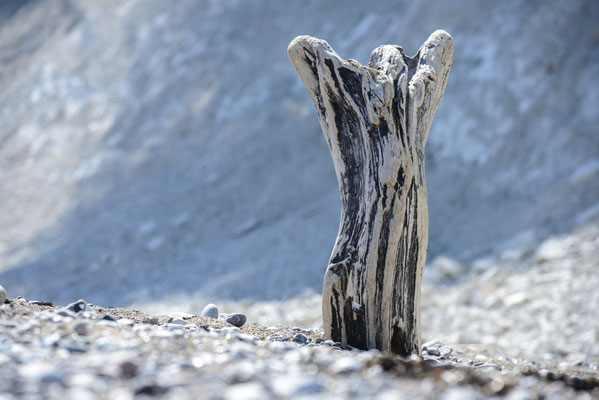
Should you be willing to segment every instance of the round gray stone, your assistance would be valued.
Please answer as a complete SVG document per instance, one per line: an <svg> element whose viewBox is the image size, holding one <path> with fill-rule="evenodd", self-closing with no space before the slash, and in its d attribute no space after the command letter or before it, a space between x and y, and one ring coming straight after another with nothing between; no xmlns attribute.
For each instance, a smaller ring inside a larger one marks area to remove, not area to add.
<svg viewBox="0 0 599 400"><path fill-rule="evenodd" d="M0 304L3 304L5 301L7 297L7 293L5 289L0 285Z"/></svg>
<svg viewBox="0 0 599 400"><path fill-rule="evenodd" d="M153 325L157 325L159 324L159 320L158 318L154 316L150 316L143 319L142 323L147 324Z"/></svg>
<svg viewBox="0 0 599 400"><path fill-rule="evenodd" d="M308 342L308 338L304 335L301 333L297 333L293 338L293 342L300 344L307 344Z"/></svg>
<svg viewBox="0 0 599 400"><path fill-rule="evenodd" d="M241 313L234 313L228 315L225 321L237 327L239 327L243 326L246 322L246 320L247 320L245 315Z"/></svg>
<svg viewBox="0 0 599 400"><path fill-rule="evenodd" d="M102 321L103 320L114 322L117 322L117 318L115 317L111 314L107 313L102 317Z"/></svg>
<svg viewBox="0 0 599 400"><path fill-rule="evenodd" d="M213 304L209 304L201 311L201 316L207 317L215 319L218 319L219 315L219 312L217 306Z"/></svg>
<svg viewBox="0 0 599 400"><path fill-rule="evenodd" d="M427 347L427 352L429 355L436 356L440 356L441 354L439 348L440 347L429 347L428 349Z"/></svg>
<svg viewBox="0 0 599 400"><path fill-rule="evenodd" d="M85 322L77 322L73 327L73 329L78 335L83 336L87 335L88 333L88 324Z"/></svg>

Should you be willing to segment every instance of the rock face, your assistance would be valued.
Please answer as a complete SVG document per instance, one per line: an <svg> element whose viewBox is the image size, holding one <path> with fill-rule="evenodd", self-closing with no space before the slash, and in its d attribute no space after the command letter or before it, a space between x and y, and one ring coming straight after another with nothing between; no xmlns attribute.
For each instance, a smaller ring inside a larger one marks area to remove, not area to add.
<svg viewBox="0 0 599 400"><path fill-rule="evenodd" d="M49 1L3 2L0 11L0 217L0 281L14 294L66 303L81 296L95 304L116 305L195 292L215 301L218 297L274 299L296 294L307 286L318 290L338 226L339 200L334 170L307 94L288 62L285 49L292 38L303 33L325 38L344 57L363 59L379 43L402 43L407 54L414 54L430 32L441 27L451 33L456 43L452 74L426 146L430 225L429 256L446 253L459 258L480 255L514 234L532 227L539 236L596 218L599 194L598 109L599 42L596 29L599 3L586 1L551 2L385 1L347 6L338 1L290 4L279 2L190 2L175 8L158 1L132 0L108 8L94 1Z"/></svg>

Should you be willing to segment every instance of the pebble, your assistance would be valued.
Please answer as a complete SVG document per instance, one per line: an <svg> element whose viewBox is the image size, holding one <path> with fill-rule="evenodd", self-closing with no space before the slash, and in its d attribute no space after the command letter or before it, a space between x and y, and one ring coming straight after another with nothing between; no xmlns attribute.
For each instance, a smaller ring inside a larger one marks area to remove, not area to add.
<svg viewBox="0 0 599 400"><path fill-rule="evenodd" d="M258 382L248 382L230 386L225 393L225 399L230 400L244 399L247 400L262 400L270 397L262 385Z"/></svg>
<svg viewBox="0 0 599 400"><path fill-rule="evenodd" d="M240 313L234 313L228 315L225 320L228 323L237 327L242 327L246 322L246 317L244 314Z"/></svg>
<svg viewBox="0 0 599 400"><path fill-rule="evenodd" d="M310 376L303 376L292 376L290 379L278 380L273 381L273 391L276 396L286 398L294 398L312 395L320 393L324 389L324 385L320 379Z"/></svg>
<svg viewBox="0 0 599 400"><path fill-rule="evenodd" d="M158 325L159 321L159 320L157 317L153 316L149 317L147 317L142 320L142 323L147 324L154 325Z"/></svg>
<svg viewBox="0 0 599 400"><path fill-rule="evenodd" d="M477 354L474 361L479 362L485 362L489 360L490 359L486 356L482 354Z"/></svg>
<svg viewBox="0 0 599 400"><path fill-rule="evenodd" d="M5 303L4 302L6 301L7 297L7 293L3 286L1 284L0 286L0 305Z"/></svg>
<svg viewBox="0 0 599 400"><path fill-rule="evenodd" d="M354 357L347 356L337 359L330 367L330 369L333 374L344 374L361 371L362 367L362 363L358 359Z"/></svg>
<svg viewBox="0 0 599 400"><path fill-rule="evenodd" d="M556 374L552 371L546 369L542 369L538 371L538 375L543 378L551 381L555 380L557 378Z"/></svg>
<svg viewBox="0 0 599 400"><path fill-rule="evenodd" d="M69 351L73 353L82 353L87 352L88 348L88 344L82 340L72 338L62 341L62 344L61 342L62 347Z"/></svg>
<svg viewBox="0 0 599 400"><path fill-rule="evenodd" d="M129 360L124 360L126 361L121 362L118 367L120 372L120 375L125 378L132 378L138 375L139 369L138 365L134 362Z"/></svg>
<svg viewBox="0 0 599 400"><path fill-rule="evenodd" d="M252 344L256 343L257 339L255 336L246 334L238 334L237 337L238 339L248 343Z"/></svg>
<svg viewBox="0 0 599 400"><path fill-rule="evenodd" d="M309 340L306 336L301 333L299 333L293 336L293 342L300 344L308 344Z"/></svg>
<svg viewBox="0 0 599 400"><path fill-rule="evenodd" d="M62 383L62 376L57 368L52 364L41 361L36 361L29 363L23 364L19 370L20 375L25 378L44 383Z"/></svg>
<svg viewBox="0 0 599 400"><path fill-rule="evenodd" d="M175 318L170 321L171 324L175 324L186 325L190 324L189 322L181 318Z"/></svg>
<svg viewBox="0 0 599 400"><path fill-rule="evenodd" d="M134 321L130 319L126 318L122 318L122 319L117 320L118 325L121 326L127 326L129 327L134 325Z"/></svg>
<svg viewBox="0 0 599 400"><path fill-rule="evenodd" d="M81 299L68 305L65 308L75 313L84 312L95 312L95 311L85 300Z"/></svg>
<svg viewBox="0 0 599 400"><path fill-rule="evenodd" d="M114 322L118 321L116 320L118 319L111 314L107 313L102 318L102 320L110 321Z"/></svg>
<svg viewBox="0 0 599 400"><path fill-rule="evenodd" d="M432 344L427 344L423 345L422 350L428 354L428 355L449 358L453 351L453 348L443 345L439 342L435 342Z"/></svg>
<svg viewBox="0 0 599 400"><path fill-rule="evenodd" d="M442 357L450 357L453 352L453 348L452 348L448 346L441 346L439 349Z"/></svg>
<svg viewBox="0 0 599 400"><path fill-rule="evenodd" d="M153 396L160 396L165 394L168 392L168 388L158 384L154 383L146 384L140 386L133 391L136 396L142 395Z"/></svg>
<svg viewBox="0 0 599 400"><path fill-rule="evenodd" d="M350 345L344 343L338 342L333 342L335 343L331 346L337 348L344 350L351 351L355 349L355 348Z"/></svg>
<svg viewBox="0 0 599 400"><path fill-rule="evenodd" d="M441 354L440 351L438 347L427 347L426 350L429 355L438 356L442 355Z"/></svg>
<svg viewBox="0 0 599 400"><path fill-rule="evenodd" d="M557 239L551 238L542 243L539 247L536 252L536 256L537 260L541 262L546 261L550 261L555 259L559 259L567 256L568 252L566 246L563 241Z"/></svg>
<svg viewBox="0 0 599 400"><path fill-rule="evenodd" d="M79 322L74 325L73 329L78 335L83 336L87 335L88 331L88 324L84 322Z"/></svg>
<svg viewBox="0 0 599 400"><path fill-rule="evenodd" d="M209 305L205 306L201 313L201 317L202 316L210 318L217 319L219 318L219 311L216 305L212 304L207 304Z"/></svg>

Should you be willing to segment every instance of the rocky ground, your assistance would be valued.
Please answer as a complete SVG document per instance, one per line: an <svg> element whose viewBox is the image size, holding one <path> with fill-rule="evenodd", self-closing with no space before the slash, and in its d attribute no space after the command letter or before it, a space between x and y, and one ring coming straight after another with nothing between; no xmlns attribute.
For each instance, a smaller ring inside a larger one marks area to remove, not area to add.
<svg viewBox="0 0 599 400"><path fill-rule="evenodd" d="M361 351L346 345L323 340L323 331L248 323L238 328L221 320L181 313L170 316L151 316L137 311L91 306L81 301L62 308L41 301L7 300L0 310L0 398L128 399L138 396L169 398L253 399L317 397L328 398L484 398L490 396L505 396L509 398L589 399L599 396L599 373L596 366L574 368L547 368L538 363L504 357L489 358L467 347L447 346L437 342L424 344L422 355L406 359L373 351Z"/></svg>
<svg viewBox="0 0 599 400"><path fill-rule="evenodd" d="M446 343L474 346L492 356L496 354L557 365L561 363L586 365L599 364L599 261L599 224L594 223L565 235L552 237L539 243L532 232L523 232L508 242L501 244L492 255L475 260L471 265L465 265L453 259L443 256L433 259L425 270L421 300L422 335L425 341L438 339ZM307 292L305 294L285 301L241 302L227 302L223 299L218 301L224 308L244 312L251 321L267 324L281 323L298 326L321 328L320 294ZM136 308L153 313L166 313L177 311L199 313L204 303L201 299L180 297L167 302L134 304Z"/></svg>
<svg viewBox="0 0 599 400"><path fill-rule="evenodd" d="M495 256L476 260L466 272L448 264L446 260L433 261L431 272L438 268L433 281L423 285L422 306L425 336L442 338L451 343L475 343L513 356L552 364L595 365L595 371L599 360L599 225L595 224L580 229L570 234L550 238L535 246L523 235Z"/></svg>
<svg viewBox="0 0 599 400"><path fill-rule="evenodd" d="M46 302L11 297L0 308L0 399L27 398L52 398L81 399L92 398L123 399L139 396L167 398L251 399L316 397L327 398L415 398L454 399L500 397L515 399L599 399L599 319L595 317L599 308L599 276L596 272L599 258L599 225L593 224L564 236L550 238L537 245L531 235L524 233L498 248L494 256L480 259L468 267L446 256L433 259L425 275L422 290L422 333L425 340L421 355L406 359L373 351L362 351L341 343L324 340L319 324L319 296L313 293L282 302L219 302L221 312L243 312L249 321L213 310L210 319L189 299L178 304L144 305L144 312L121 308L103 308L80 301L62 307Z"/></svg>

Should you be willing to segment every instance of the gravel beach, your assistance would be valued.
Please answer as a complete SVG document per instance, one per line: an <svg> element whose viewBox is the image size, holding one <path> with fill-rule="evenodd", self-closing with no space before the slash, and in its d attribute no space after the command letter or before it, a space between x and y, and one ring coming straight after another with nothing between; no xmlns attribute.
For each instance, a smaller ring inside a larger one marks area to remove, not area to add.
<svg viewBox="0 0 599 400"><path fill-rule="evenodd" d="M316 321L318 296L312 293L286 302L209 304L203 311L212 317L180 311L154 315L126 308L105 308L78 301L63 307L46 302L11 297L0 308L0 399L31 398L104 399L126 399L134 397L232 399L300 398L461 399L499 397L514 399L599 399L599 353L596 340L599 324L594 314L598 304L596 265L599 246L598 228L592 226L567 236L548 239L537 247L513 246L493 258L476 261L470 270L449 259L434 259L423 285L422 311L424 344L420 355L407 359L374 351L363 351L344 344L324 340L320 327L269 325L255 322L286 314L292 318L285 322Z"/></svg>
<svg viewBox="0 0 599 400"><path fill-rule="evenodd" d="M525 398L586 399L599 395L599 381L596 366L553 368L538 363L504 357L490 358L470 347L450 347L438 342L424 344L422 355L406 359L373 351L362 351L343 344L322 340L322 331L249 323L239 328L217 319L180 313L170 316L153 316L131 310L89 306L78 312L41 302L12 299L3 305L0 312L0 398L126 399L141 396L165 398L251 399L316 397L329 398L482 398L499 395L515 399Z"/></svg>
<svg viewBox="0 0 599 400"><path fill-rule="evenodd" d="M422 287L421 313L423 345L421 354L407 359L374 351L360 350L324 339L321 327L319 294L312 292L283 301L229 301L214 298L211 303L192 296L173 298L167 301L138 303L126 308L106 308L80 300L64 306L38 300L19 298L7 284L0 290L2 297L8 297L0 307L0 399L127 399L141 397L184 399L284 399L288 398L467 399L491 398L526 399L599 399L599 290L599 224L590 224L566 235L552 237L540 242L526 232L499 246L493 254L466 265L445 255L432 259L426 270Z"/></svg>

